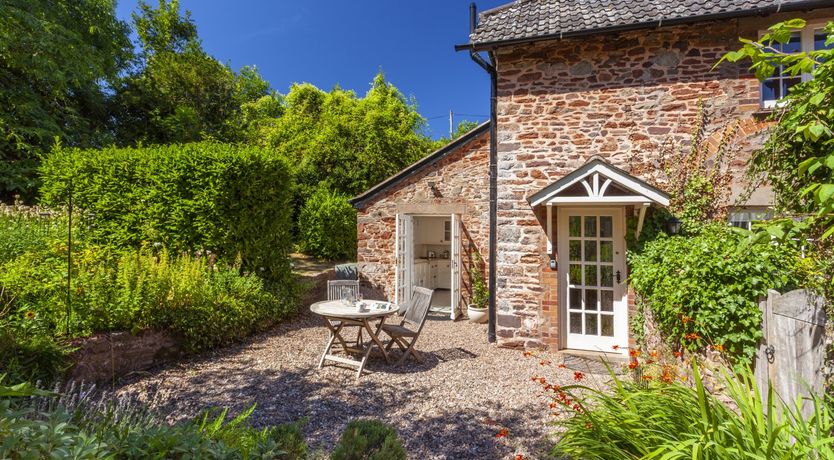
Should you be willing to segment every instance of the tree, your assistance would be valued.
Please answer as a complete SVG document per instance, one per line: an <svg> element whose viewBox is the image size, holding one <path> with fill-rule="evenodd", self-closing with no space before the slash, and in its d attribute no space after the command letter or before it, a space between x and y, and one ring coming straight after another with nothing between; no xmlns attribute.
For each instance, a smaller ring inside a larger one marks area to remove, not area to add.
<svg viewBox="0 0 834 460"><path fill-rule="evenodd" d="M208 138L230 141L240 140L241 107L271 93L269 85L253 67L245 67L237 74L230 68L205 52L199 40L196 27L187 11L181 15L178 0L160 0L156 9L141 1L138 13L134 13L133 20L141 45L141 60L137 64L138 71L126 77L118 91L118 137L121 144L140 142L156 144L197 141Z"/></svg>
<svg viewBox="0 0 834 460"><path fill-rule="evenodd" d="M86 147L103 145L111 141L109 94L121 71L125 70L132 55L127 24L115 18L115 0L4 0L0 6L0 162L0 198L8 198L13 194L20 194L32 199L36 189L35 170L37 166L37 156L47 150L58 137L64 145Z"/></svg>
<svg viewBox="0 0 834 460"><path fill-rule="evenodd" d="M379 73L374 79L369 90L362 99L354 93L337 87L328 93L308 84L294 84L282 102L282 110L272 107L274 113L283 113L280 117L260 121L247 137L253 142L264 143L289 159L294 166L299 189L299 204L321 184L342 194L354 196L424 156L434 144L424 133L425 121L419 114L413 101L407 99Z"/></svg>

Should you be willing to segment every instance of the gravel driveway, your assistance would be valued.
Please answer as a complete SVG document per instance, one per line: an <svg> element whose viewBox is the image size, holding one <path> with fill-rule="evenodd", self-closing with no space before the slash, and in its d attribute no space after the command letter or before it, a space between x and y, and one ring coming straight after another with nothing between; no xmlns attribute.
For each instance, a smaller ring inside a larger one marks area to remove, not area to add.
<svg viewBox="0 0 834 460"><path fill-rule="evenodd" d="M305 430L311 449L330 449L349 420L356 417L379 418L395 427L412 459L485 459L514 458L520 452L528 459L544 457L551 444L553 418L539 384L530 380L533 375L546 375L551 382L569 383L573 381L574 371L557 367L562 358L557 354L540 353L541 359L552 361L544 367L537 357L525 357L521 351L499 348L486 342L486 326L430 317L416 346L426 358L424 365L411 361L403 367L387 366L381 358L370 360L368 372L355 384L355 371L332 366L317 370L316 365L328 334L319 317L306 313L287 323L238 345L207 353L125 383L118 391L135 395L169 416L172 421L193 416L208 407L228 407L233 414L257 402L252 422L257 425L274 424L308 418ZM506 437L495 436L503 427L509 431Z"/></svg>

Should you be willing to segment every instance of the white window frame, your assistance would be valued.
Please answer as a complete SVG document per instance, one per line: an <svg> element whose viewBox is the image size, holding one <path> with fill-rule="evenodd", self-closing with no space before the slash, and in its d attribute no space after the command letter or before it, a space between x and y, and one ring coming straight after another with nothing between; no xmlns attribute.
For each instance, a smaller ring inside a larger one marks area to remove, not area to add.
<svg viewBox="0 0 834 460"><path fill-rule="evenodd" d="M801 52L805 53L809 53L814 50L814 33L823 29L832 19L825 19L823 20L817 20L806 22L805 28L794 32L799 32L800 38ZM763 88L765 82L761 82L759 86L760 92L760 101L762 108L769 109L784 106L784 95L779 99L765 100ZM811 73L800 73L801 82L806 82L812 78ZM759 30L759 38L770 32L767 30Z"/></svg>
<svg viewBox="0 0 834 460"><path fill-rule="evenodd" d="M765 207L745 206L730 209L727 215L727 221L728 225L739 228L743 228L747 230L752 230L752 225L754 222L758 222L772 218L772 208ZM734 216L739 214L747 214L747 220L734 219ZM764 215L760 218L752 219L753 215ZM746 223L746 226L734 225L737 223L742 223Z"/></svg>

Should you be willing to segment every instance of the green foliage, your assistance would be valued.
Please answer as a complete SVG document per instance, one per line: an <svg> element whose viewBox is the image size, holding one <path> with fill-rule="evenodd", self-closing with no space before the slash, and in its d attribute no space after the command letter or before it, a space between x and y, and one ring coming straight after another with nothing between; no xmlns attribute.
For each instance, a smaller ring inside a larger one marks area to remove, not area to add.
<svg viewBox="0 0 834 460"><path fill-rule="evenodd" d="M354 259L356 252L356 236L357 226L355 209L348 203L347 196L329 190L321 185L305 203L301 210L298 221L298 233L302 251L315 257L332 260Z"/></svg>
<svg viewBox="0 0 834 460"><path fill-rule="evenodd" d="M400 442L394 429L378 420L352 420L348 424L331 456L331 460L402 460L406 459L406 453Z"/></svg>
<svg viewBox="0 0 834 460"><path fill-rule="evenodd" d="M380 73L375 77L370 89L363 98L358 98L355 93L338 88L325 92L309 84L294 84L283 100L283 116L262 122L249 136L250 141L272 147L292 163L299 188L299 203L311 195L321 184L346 195L358 194L425 155L432 146L432 141L422 133L426 121L417 112L414 101L408 100Z"/></svg>
<svg viewBox="0 0 834 460"><path fill-rule="evenodd" d="M82 211L82 222L90 241L120 247L139 247L144 244L160 244L172 251L200 252L209 251L228 263L239 262L242 269L276 281L286 280L289 273L288 254L291 246L290 195L291 180L287 166L282 160L259 148L205 142L190 144L140 148L109 148L97 151L68 149L57 150L46 159L42 169L44 202L56 207L66 203L71 180L74 205Z"/></svg>
<svg viewBox="0 0 834 460"><path fill-rule="evenodd" d="M0 316L0 373L4 373L13 381L53 381L59 378L68 366L67 360L68 348L55 340L52 336L39 331L31 331L26 328L17 328Z"/></svg>
<svg viewBox="0 0 834 460"><path fill-rule="evenodd" d="M565 430L554 448L553 455L587 459L691 459L697 460L741 458L784 459L834 459L833 444L834 416L822 397L815 397L809 402L815 407L811 417L804 417L800 410L802 401L781 402L771 389L765 396L764 402L751 372L746 370L736 377L724 371L723 382L736 410L730 408L706 390L700 376L698 368L693 366L694 386L681 383L629 383L612 374L611 389L601 390L580 386L561 387L581 408L575 415L559 423Z"/></svg>
<svg viewBox="0 0 834 460"><path fill-rule="evenodd" d="M0 457L5 458L72 458L87 459L110 458L136 459L153 458L266 459L293 460L306 458L306 446L297 424L282 425L258 430L249 426L247 420L254 408L249 409L230 421L225 421L225 410L216 418L209 419L207 415L173 425L168 425L155 415L126 399L112 399L104 395L90 394L88 388L72 389L66 395L52 395L30 387L0 387ZM33 394L36 398L20 398Z"/></svg>
<svg viewBox="0 0 834 460"><path fill-rule="evenodd" d="M489 297L489 291L484 280L483 267L483 259L477 251L473 251L471 256L472 258L471 280L472 290L472 294L471 307L482 309L486 308Z"/></svg>
<svg viewBox="0 0 834 460"><path fill-rule="evenodd" d="M153 328L170 330L183 338L186 346L194 352L241 339L291 314L292 294L282 290L253 275L240 275L236 268L216 264L208 257L195 258L185 255L174 256L163 250L155 253L149 250L114 250L92 246L79 250L73 257L73 287L71 291L72 313L67 319L66 290L66 247L28 253L3 265L0 274L0 286L10 307L6 319L14 330L35 336L62 333L68 321L72 336L85 336L96 332L125 330L136 331Z"/></svg>
<svg viewBox="0 0 834 460"><path fill-rule="evenodd" d="M805 20L795 19L776 24L757 41L742 39L742 48L727 54L721 59L733 62L749 59L758 78L763 79L769 77L781 66L789 75L810 74L812 78L792 87L781 106L775 109L770 119L775 121L766 145L754 154L751 161L751 175L763 175L773 186L781 210L794 213L813 213L816 217L808 222L807 234L821 234L824 238L834 234L834 145L834 55L834 49L817 50L807 53L787 54L778 52L773 45L788 42L792 32L806 27ZM828 37L826 44L834 44L834 24L824 27Z"/></svg>
<svg viewBox="0 0 834 460"><path fill-rule="evenodd" d="M683 236L661 237L645 245L642 253L629 253L631 283L640 298L643 308L648 308L661 331L667 339L677 346L693 351L701 349L707 344L721 345L739 364L751 362L761 335L761 314L757 303L759 298L765 296L768 289L785 290L795 287L798 282L797 266L800 255L787 246L777 245L760 246L754 251L748 250L748 234L721 224L706 225L699 234Z"/></svg>
<svg viewBox="0 0 834 460"><path fill-rule="evenodd" d="M0 7L0 91L0 198L9 199L12 194L20 194L29 199L33 197L37 183L34 176L38 155L46 151L58 136L69 146L91 146L110 141L108 127L110 120L108 93L115 87L119 75L126 67L132 54L127 25L116 18L114 0L5 0Z"/></svg>

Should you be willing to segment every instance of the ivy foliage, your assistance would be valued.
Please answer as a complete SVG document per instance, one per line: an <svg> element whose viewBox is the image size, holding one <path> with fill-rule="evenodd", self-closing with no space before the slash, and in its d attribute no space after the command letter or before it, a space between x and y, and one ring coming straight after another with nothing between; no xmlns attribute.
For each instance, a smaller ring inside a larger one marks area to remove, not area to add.
<svg viewBox="0 0 834 460"><path fill-rule="evenodd" d="M66 205L71 188L75 207L81 212L81 224L85 227L91 242L119 247L139 248L144 245L160 245L172 251L209 251L228 264L239 264L242 271L256 273L265 278L282 281L290 274L288 255L291 248L290 194L291 178L288 166L279 158L260 148L206 142L141 148L110 148L98 150L58 149L46 159L42 168L43 202L53 207Z"/></svg>
<svg viewBox="0 0 834 460"><path fill-rule="evenodd" d="M747 250L748 234L723 224L705 225L698 234L670 236L663 235L645 245L642 252L629 254L632 286L640 295L644 308L650 308L654 319L666 338L674 347L695 351L701 350L707 345L719 345L739 363L750 363L761 335L761 314L758 305L759 298L766 296L768 289L784 290L793 288L798 285L797 264L800 256L790 247L773 245L759 247L754 251Z"/></svg>
<svg viewBox="0 0 834 460"><path fill-rule="evenodd" d="M339 260L352 259L356 253L357 216L355 209L347 202L348 197L328 189L321 185L305 203L300 213L298 223L298 230L301 251L315 257L330 260Z"/></svg>

